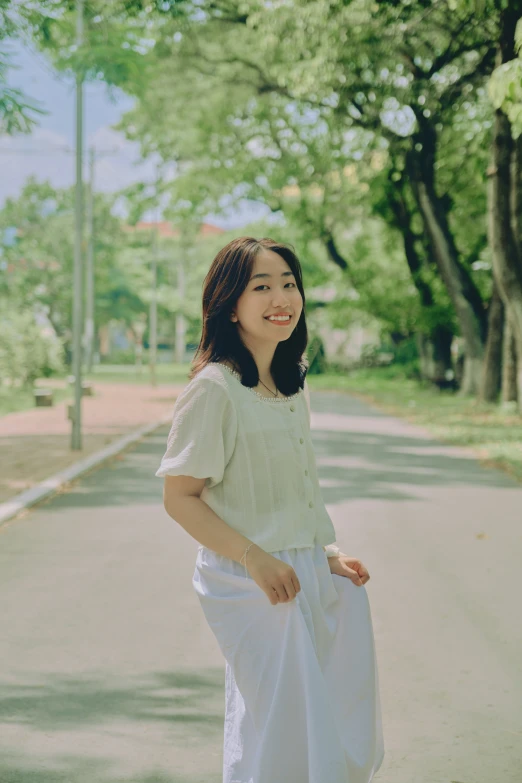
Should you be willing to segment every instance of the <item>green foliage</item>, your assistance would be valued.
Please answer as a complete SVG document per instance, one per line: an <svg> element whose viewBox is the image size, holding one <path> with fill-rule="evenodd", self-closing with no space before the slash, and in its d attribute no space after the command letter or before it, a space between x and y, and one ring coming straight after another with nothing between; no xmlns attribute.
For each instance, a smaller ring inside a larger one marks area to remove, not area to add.
<svg viewBox="0 0 522 783"><path fill-rule="evenodd" d="M503 111L507 116L511 124L513 137L517 139L522 132L522 19L519 19L516 25L514 36L514 43L515 51L518 56L513 59L498 66L494 71L488 84L488 95L494 107ZM507 7L503 2L501 8Z"/></svg>
<svg viewBox="0 0 522 783"><path fill-rule="evenodd" d="M11 64L7 49L0 50L0 134L13 135L17 133L28 133L36 124L40 116L47 113L43 110L38 101L33 100L27 96L20 90L9 86L8 80ZM33 28L41 19L45 8L51 4L41 0L36 4L24 5L7 0L0 0L0 45L7 40L23 34L29 28Z"/></svg>
<svg viewBox="0 0 522 783"><path fill-rule="evenodd" d="M121 87L136 98L135 107L121 121L119 129L141 145L143 156L158 152L164 163L176 165L176 179L163 179L158 186L166 205L164 215L180 229L180 241L160 241L157 291L162 335L173 337L175 312L183 312L189 323L188 339L196 342L200 323L200 285L214 251L228 240L228 234L200 244L193 231L205 214L229 208L243 198L257 199L282 217L277 235L296 244L309 287L336 287L335 296L322 313L320 297L309 301L311 325L326 312L333 328L378 321L382 334L409 340L414 332L430 333L439 323L458 328L446 286L439 273L408 175L407 160L423 149L423 131L433 133L433 166L426 178L448 223L461 266L467 271L480 300L491 296L491 267L485 227L486 197L485 182L492 116L484 87L493 69L499 9L493 2L477 7L462 0L449 4L388 0L335 3L325 0L296 0L273 3L250 0L235 5L225 0L150 3L94 0L86 6L84 46L75 48L73 7L63 3L34 33L57 67ZM107 323L111 316L129 323L150 303L150 237L113 241L107 235L107 253L98 273L98 321ZM141 182L126 192L134 223L157 201L157 194ZM184 297L177 295L176 257L186 260L186 289ZM405 259L405 240L409 230L418 260L418 271L411 271ZM517 89L505 87L500 99L518 101ZM397 218L398 206L408 215L404 223Z"/></svg>
<svg viewBox="0 0 522 783"><path fill-rule="evenodd" d="M79 75L84 81L102 81L112 87L126 82L134 84L135 89L144 85L147 76L145 56L153 42L146 32L153 7L131 2L90 0L83 6L82 43L77 44L77 10L75 4L65 1L53 3L53 11L40 19L38 24L33 25L32 34L42 50L46 52L56 68L73 76Z"/></svg>
<svg viewBox="0 0 522 783"><path fill-rule="evenodd" d="M34 383L35 379L41 376L46 376L63 369L63 351L62 346L53 331L38 324L32 312L27 311L23 312L14 310L8 301L0 299L0 385L19 386L27 386Z"/></svg>
<svg viewBox="0 0 522 783"><path fill-rule="evenodd" d="M40 310L46 314L66 348L70 347L72 315L72 286L74 222L74 188L62 190L52 188L50 184L29 179L19 197L8 199L0 213L0 237L4 235L3 245L0 244L0 295L9 300L13 308L21 313ZM130 244L130 238L121 230L120 221L111 214L112 199L98 194L95 199L94 217L95 221L95 283L96 299L95 322L98 328L116 318L130 326L137 315L146 309L145 299L150 282L146 258ZM14 234L14 239L7 241L5 237Z"/></svg>
<svg viewBox="0 0 522 783"><path fill-rule="evenodd" d="M121 349L111 351L110 356L106 357L101 357L101 364L108 364L120 366L129 365L135 365L136 361L136 355L133 348L125 350ZM146 357L142 357L143 365L147 361Z"/></svg>
<svg viewBox="0 0 522 783"><path fill-rule="evenodd" d="M495 108L500 109L506 114L512 126L514 138L518 138L522 132L522 60L518 58L501 65L495 70L488 85L488 94Z"/></svg>
<svg viewBox="0 0 522 783"><path fill-rule="evenodd" d="M327 274L340 291L328 309L334 326L367 315L380 319L384 330L408 335L415 330L428 331L440 322L456 327L453 309L422 234L424 229L414 204L410 203L422 264L421 277L431 288L433 304L423 308L404 258L403 240L389 210L379 213L393 231L381 231L368 219L374 205L389 198L385 187L392 162L403 161L421 124L429 122L441 137L436 164L440 202L445 205L457 246L482 297L488 298L492 284L486 249L484 172L491 121L482 86L492 68L491 54L496 24L459 4L449 18L445 6L433 6L428 16L422 3L334 4L320 0L295 0L291 3L247 2L238 10L226 4L202 1L197 16L154 21L150 31L156 42L146 56L151 79L147 92L124 85L139 98L134 109L120 122L120 129L141 145L144 155L157 150L165 161L176 161L178 177L162 189L170 198L171 216L184 213L196 219L206 212L246 197L262 201L285 218L284 232L295 225L300 247L314 247L315 262L332 238L347 266L340 281L330 257L326 256Z"/></svg>

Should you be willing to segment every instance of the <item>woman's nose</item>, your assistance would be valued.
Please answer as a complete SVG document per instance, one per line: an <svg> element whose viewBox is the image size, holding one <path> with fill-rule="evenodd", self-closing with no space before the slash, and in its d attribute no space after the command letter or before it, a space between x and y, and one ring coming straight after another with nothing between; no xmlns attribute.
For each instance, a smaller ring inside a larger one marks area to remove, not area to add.
<svg viewBox="0 0 522 783"><path fill-rule="evenodd" d="M282 292L281 292L279 296L275 295L274 296L272 301L281 305L287 306L289 302L288 297L287 295Z"/></svg>

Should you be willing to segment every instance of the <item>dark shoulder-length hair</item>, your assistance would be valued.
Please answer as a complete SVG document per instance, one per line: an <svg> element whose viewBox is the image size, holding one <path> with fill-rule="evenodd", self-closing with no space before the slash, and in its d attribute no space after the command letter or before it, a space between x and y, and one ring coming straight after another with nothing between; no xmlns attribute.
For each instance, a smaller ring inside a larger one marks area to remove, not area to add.
<svg viewBox="0 0 522 783"><path fill-rule="evenodd" d="M199 345L191 365L190 380L210 362L230 361L241 376L243 385L252 388L259 384L258 369L252 354L242 341L237 330L237 323L230 320L231 311L250 281L256 256L263 248L278 254L285 260L292 271L303 301L303 307L300 318L290 337L277 345L271 365L271 374L278 389L286 396L293 394L303 387L308 367L305 352L308 341L308 335L305 316L305 294L302 281L301 265L293 249L290 245L267 238L239 237L230 242L216 255L204 280L202 303L202 333Z"/></svg>

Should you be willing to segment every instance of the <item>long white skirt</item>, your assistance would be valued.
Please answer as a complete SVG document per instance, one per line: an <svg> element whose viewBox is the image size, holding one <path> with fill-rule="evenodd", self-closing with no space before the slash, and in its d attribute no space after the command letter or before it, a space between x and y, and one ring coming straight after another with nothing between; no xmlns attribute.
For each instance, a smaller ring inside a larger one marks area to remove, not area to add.
<svg viewBox="0 0 522 783"><path fill-rule="evenodd" d="M202 546L198 549L193 584L207 621L226 659L223 783L369 783L382 764L384 753L378 675L370 607L365 586L355 586L349 578L332 574L323 547L318 544L309 548L292 548L270 553L294 567L302 589L292 601L272 605L265 593L239 563Z"/></svg>

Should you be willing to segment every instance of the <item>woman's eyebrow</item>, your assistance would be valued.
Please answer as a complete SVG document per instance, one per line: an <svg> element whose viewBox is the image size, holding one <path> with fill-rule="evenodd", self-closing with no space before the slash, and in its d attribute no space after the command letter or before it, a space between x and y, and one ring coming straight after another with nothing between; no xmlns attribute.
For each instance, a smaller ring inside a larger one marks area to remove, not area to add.
<svg viewBox="0 0 522 783"><path fill-rule="evenodd" d="M256 278L270 278L273 276L267 273L257 273L250 278L250 281ZM281 274L282 278L284 276L294 276L294 273L290 271L286 271Z"/></svg>

